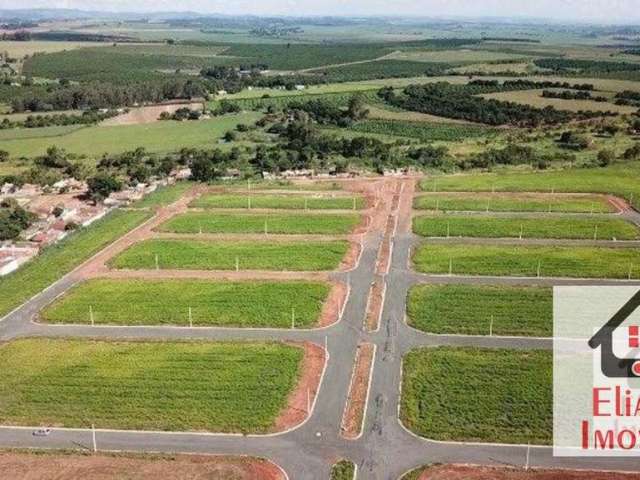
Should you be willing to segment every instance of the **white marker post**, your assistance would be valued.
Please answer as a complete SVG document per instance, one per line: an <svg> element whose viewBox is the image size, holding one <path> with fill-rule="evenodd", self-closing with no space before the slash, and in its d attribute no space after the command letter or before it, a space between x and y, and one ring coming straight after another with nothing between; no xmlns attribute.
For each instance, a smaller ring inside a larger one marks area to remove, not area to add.
<svg viewBox="0 0 640 480"><path fill-rule="evenodd" d="M541 260L538 261L537 270L537 277L540 277L541 271Z"/></svg>
<svg viewBox="0 0 640 480"><path fill-rule="evenodd" d="M594 241L597 240L598 232L598 225L595 225L594 230Z"/></svg>
<svg viewBox="0 0 640 480"><path fill-rule="evenodd" d="M525 472L529 470L530 462L530 444L528 441L526 453Z"/></svg>
<svg viewBox="0 0 640 480"><path fill-rule="evenodd" d="M91 305L89 307L89 314L91 326L94 326L94 320L93 309Z"/></svg>
<svg viewBox="0 0 640 480"><path fill-rule="evenodd" d="M235 265L236 272L240 271L239 270L239 258L240 257L236 256Z"/></svg>
<svg viewBox="0 0 640 480"><path fill-rule="evenodd" d="M291 309L291 329L295 329L295 309L293 306Z"/></svg>
<svg viewBox="0 0 640 480"><path fill-rule="evenodd" d="M493 332L493 329L494 315L491 315L490 323L489 336L492 336Z"/></svg>
<svg viewBox="0 0 640 480"><path fill-rule="evenodd" d="M268 235L268 224L266 219L265 218L264 227L264 234L267 235Z"/></svg>
<svg viewBox="0 0 640 480"><path fill-rule="evenodd" d="M520 229L519 239L522 240L523 238L523 224L521 224Z"/></svg>
<svg viewBox="0 0 640 480"><path fill-rule="evenodd" d="M97 443L96 436L95 425L93 424L91 425L92 433L92 444L93 452L96 453L97 451Z"/></svg>
<svg viewBox="0 0 640 480"><path fill-rule="evenodd" d="M192 308L190 305L188 308L188 314L189 324L190 328L193 328L193 321L192 312Z"/></svg>
<svg viewBox="0 0 640 480"><path fill-rule="evenodd" d="M450 256L449 265L449 276L453 275L452 274L452 259Z"/></svg>
<svg viewBox="0 0 640 480"><path fill-rule="evenodd" d="M486 210L487 214L490 210L490 199L487 199Z"/></svg>
<svg viewBox="0 0 640 480"><path fill-rule="evenodd" d="M155 264L156 270L159 270L159 258L157 253L155 256Z"/></svg>
<svg viewBox="0 0 640 480"><path fill-rule="evenodd" d="M447 235L446 235L448 239L450 236L450 222L447 222Z"/></svg>

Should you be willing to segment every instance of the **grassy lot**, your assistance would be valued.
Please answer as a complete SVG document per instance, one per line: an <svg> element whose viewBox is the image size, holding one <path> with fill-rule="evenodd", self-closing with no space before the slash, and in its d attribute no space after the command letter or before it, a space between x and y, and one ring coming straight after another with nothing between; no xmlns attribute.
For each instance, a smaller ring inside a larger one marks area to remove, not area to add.
<svg viewBox="0 0 640 480"><path fill-rule="evenodd" d="M328 284L313 282L216 282L200 280L121 280L97 279L88 281L76 287L44 310L41 314L42 321L53 323L69 323L90 324L92 314L95 324L124 325L189 325L189 308L194 326L251 327L267 327L290 328L293 314L296 326L306 327L313 326L317 321L330 289Z"/></svg>
<svg viewBox="0 0 640 480"><path fill-rule="evenodd" d="M111 243L149 218L151 213L143 211L124 211L118 210L97 221L88 227L80 229L57 244L46 249L39 255L16 271L0 279L0 316L4 315L59 279Z"/></svg>
<svg viewBox="0 0 640 480"><path fill-rule="evenodd" d="M104 153L119 153L141 147L153 152L164 152L175 151L187 147L213 147L220 138L229 130L233 129L240 123L251 124L260 118L260 113L248 112L208 120L185 122L166 121L147 124L115 126L94 126L76 129L62 135L57 132L53 140L49 129L69 129L69 127L46 127L42 129L29 129L33 138L27 138L0 140L0 149L6 150L13 156L35 156L44 154L48 146L57 145L71 153L88 155L94 159ZM47 136L34 136L41 134L40 130L46 130Z"/></svg>
<svg viewBox="0 0 640 480"><path fill-rule="evenodd" d="M235 270L237 265L240 270L277 270L300 271L327 271L336 269L349 248L347 241L314 242L219 242L167 240L148 240L134 245L112 260L110 265L115 268L140 269L155 269L157 259L159 268L166 269Z"/></svg>
<svg viewBox="0 0 640 480"><path fill-rule="evenodd" d="M38 139L49 138L57 138L65 136L71 133L88 127L84 125L63 125L61 126L53 126L37 128L13 128L4 130L0 130L0 142L16 140Z"/></svg>
<svg viewBox="0 0 640 480"><path fill-rule="evenodd" d="M628 199L633 195L633 202L636 207L640 207L640 182L636 181L640 174L640 166L633 163L623 163L604 168L574 169L528 173L521 173L513 172L433 177L423 180L420 185L424 191L455 191L462 192L481 191L488 192L492 191L505 192L567 192L590 193L608 193L615 194Z"/></svg>
<svg viewBox="0 0 640 480"><path fill-rule="evenodd" d="M186 181L182 181L174 184L158 188L150 194L145 196L143 199L136 202L131 206L134 208L152 208L166 206L179 200L194 184Z"/></svg>
<svg viewBox="0 0 640 480"><path fill-rule="evenodd" d="M26 55L32 55L35 53L49 53L75 49L85 47L96 47L112 45L104 42L88 42L66 41L0 41L0 51L4 52L8 52L10 57L15 58L22 58Z"/></svg>
<svg viewBox="0 0 640 480"><path fill-rule="evenodd" d="M224 213L215 215L207 212L190 212L172 218L161 226L158 230L179 233L245 233L296 234L346 234L352 231L360 221L359 215L319 214L232 214Z"/></svg>
<svg viewBox="0 0 640 480"><path fill-rule="evenodd" d="M405 356L403 364L403 382L400 414L404 425L419 435L437 440L549 444L552 437L552 354L547 351L519 351L503 349L488 349L440 347L412 351Z"/></svg>
<svg viewBox="0 0 640 480"><path fill-rule="evenodd" d="M636 279L640 277L640 250L632 248L525 246L506 245L502 246L485 245L454 244L425 244L417 249L412 260L417 270L425 273L444 274L449 273L450 267L453 274L507 276L537 276L539 266L540 276L547 277L564 277Z"/></svg>
<svg viewBox="0 0 640 480"><path fill-rule="evenodd" d="M448 193L426 194L416 197L413 205L415 209L453 211L529 212L598 213L609 213L615 211L614 207L603 197L597 195L575 196L544 194L532 194L486 193L480 192L471 194L463 193Z"/></svg>
<svg viewBox="0 0 640 480"><path fill-rule="evenodd" d="M456 63L460 62L471 63L476 63L505 60L517 60L526 59L527 56L516 54L468 49L458 49L456 50L422 51L418 50L399 52L392 55L389 57L397 60L429 62L433 62Z"/></svg>
<svg viewBox="0 0 640 480"><path fill-rule="evenodd" d="M0 415L1 424L87 427L93 423L100 428L185 431L194 430L229 432L267 432L286 403L287 396L297 381L303 352L301 348L280 344L269 344L153 342L118 342L79 340L25 339L4 344L0 349L0 361L4 367L0 376L0 396L3 406Z"/></svg>
<svg viewBox="0 0 640 480"><path fill-rule="evenodd" d="M469 138L489 135L494 131L486 127L469 124L435 122L431 123L423 121L389 120L366 120L355 124L351 128L352 130L363 133L373 133L406 137L416 138L423 142L440 141L457 141Z"/></svg>
<svg viewBox="0 0 640 480"><path fill-rule="evenodd" d="M333 465L331 472L330 480L353 480L355 475L355 466L353 462L346 460L341 460Z"/></svg>
<svg viewBox="0 0 640 480"><path fill-rule="evenodd" d="M616 218L569 218L549 217L541 218L523 216L515 217L493 217L488 215L442 214L415 217L413 221L413 229L416 234L428 237L472 237L497 238L536 238L622 240L630 240L637 239L639 231L636 226L624 220Z"/></svg>
<svg viewBox="0 0 640 480"><path fill-rule="evenodd" d="M262 195L210 194L201 197L192 202L190 206L198 208L244 208L285 209L354 209L354 202L356 210L364 207L365 203L364 199L360 197L338 196L302 195Z"/></svg>
<svg viewBox="0 0 640 480"><path fill-rule="evenodd" d="M493 335L518 336L551 336L553 328L552 288L461 285L421 285L413 287L409 293L407 310L409 324L417 329L431 333L444 334L488 335L491 327Z"/></svg>

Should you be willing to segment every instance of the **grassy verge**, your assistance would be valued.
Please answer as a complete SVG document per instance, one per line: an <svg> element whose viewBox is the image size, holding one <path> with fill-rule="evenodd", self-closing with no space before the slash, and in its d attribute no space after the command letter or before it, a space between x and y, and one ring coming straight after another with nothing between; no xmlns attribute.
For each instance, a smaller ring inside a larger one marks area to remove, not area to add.
<svg viewBox="0 0 640 480"><path fill-rule="evenodd" d="M181 198L194 184L190 182L177 182L177 183L159 188L142 199L136 202L131 206L134 208L150 208L166 206L175 202Z"/></svg>
<svg viewBox="0 0 640 480"><path fill-rule="evenodd" d="M454 244L424 244L416 250L413 259L416 269L423 273L446 274L450 271L455 274L508 276L535 276L556 277L611 278L626 279L630 277L635 279L640 276L640 250L631 248L573 247L522 246L466 245Z"/></svg>
<svg viewBox="0 0 640 480"><path fill-rule="evenodd" d="M284 234L346 234L354 230L361 218L357 215L311 214L300 215L294 214L279 215L275 214L216 214L197 212L190 212L172 218L160 226L159 230L168 232L183 233L259 233Z"/></svg>
<svg viewBox="0 0 640 480"><path fill-rule="evenodd" d="M525 351L446 347L415 350L405 356L403 364L403 380L400 416L405 426L419 435L438 440L547 444L551 443L552 431L552 354L546 351Z"/></svg>
<svg viewBox="0 0 640 480"><path fill-rule="evenodd" d="M42 320L47 322L89 324L92 316L96 324L125 325L189 325L189 312L194 326L251 327L267 327L290 328L293 315L296 326L307 327L316 324L330 289L329 285L316 282L213 282L201 280L119 280L98 279L88 281L73 289L42 312Z"/></svg>
<svg viewBox="0 0 640 480"><path fill-rule="evenodd" d="M286 404L287 396L296 383L303 354L300 348L279 344L119 342L76 340L27 339L9 342L0 348L0 362L4 367L0 376L0 395L3 405L0 415L1 424L28 425L56 425L68 427L86 427L93 423L102 428L185 431L196 430L231 432L266 432L272 426L275 418Z"/></svg>
<svg viewBox="0 0 640 480"><path fill-rule="evenodd" d="M461 285L422 285L412 288L409 294L407 310L409 324L418 329L429 333L446 334L488 335L491 328L493 335L518 336L552 336L553 327L552 288Z"/></svg>
<svg viewBox="0 0 640 480"><path fill-rule="evenodd" d="M355 475L355 464L348 460L341 460L333 465L330 478L332 480L353 480Z"/></svg>
<svg viewBox="0 0 640 480"><path fill-rule="evenodd" d="M48 248L35 258L15 272L0 279L0 316L4 315L59 279L121 236L141 224L151 216L150 212L140 211L123 211L119 210L113 212L89 226L76 232L57 244Z"/></svg>
<svg viewBox="0 0 640 480"><path fill-rule="evenodd" d="M168 240L148 240L134 245L111 261L111 266L116 268L139 269L156 269L156 257L158 261L158 268L165 269L235 270L237 265L239 270L270 270L315 271L336 270L350 245L345 241L317 242L219 242Z"/></svg>
<svg viewBox="0 0 640 480"><path fill-rule="evenodd" d="M198 208L244 208L248 209L252 208L275 209L362 209L365 203L363 198L359 197L339 196L333 197L329 196L303 195L238 195L226 194L212 195L204 195L193 202L190 206Z"/></svg>
<svg viewBox="0 0 640 480"><path fill-rule="evenodd" d="M497 217L478 215L462 215L446 214L433 216L422 216L414 218L413 229L416 234L429 237L474 237L497 238L546 238L567 239L632 240L638 238L638 227L622 219L584 218L561 218L547 217L543 219L523 216L519 217Z"/></svg>
<svg viewBox="0 0 640 480"><path fill-rule="evenodd" d="M640 184L637 180L640 175L640 166L627 163L604 168L576 169L530 173L516 173L512 172L469 175L457 175L427 178L421 182L421 188L425 191L468 191L529 192L568 192L591 193L611 193L630 200L633 195L633 203L636 208L640 207Z"/></svg>
<svg viewBox="0 0 640 480"><path fill-rule="evenodd" d="M596 195L575 197L547 194L518 194L484 193L480 192L472 194L458 193L444 193L423 195L415 198L413 207L417 209L451 211L484 211L507 212L555 212L578 213L609 213L615 211L614 207L607 202L605 198Z"/></svg>

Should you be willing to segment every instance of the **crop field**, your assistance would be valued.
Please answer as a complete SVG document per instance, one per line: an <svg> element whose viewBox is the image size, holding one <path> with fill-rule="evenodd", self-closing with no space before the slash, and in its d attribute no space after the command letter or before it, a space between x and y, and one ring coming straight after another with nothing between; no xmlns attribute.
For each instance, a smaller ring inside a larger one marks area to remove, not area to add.
<svg viewBox="0 0 640 480"><path fill-rule="evenodd" d="M189 212L172 218L159 227L160 231L179 233L258 233L281 234L347 234L354 230L361 218L355 214L344 215L334 214L229 214L213 214L209 212Z"/></svg>
<svg viewBox="0 0 640 480"><path fill-rule="evenodd" d="M435 62L430 63L426 62L417 62L397 60L379 60L365 63L361 63L320 69L314 70L317 72L323 72L329 81L339 82L346 81L355 81L373 79L408 77L420 76L430 74L437 74L444 73L446 69L454 65Z"/></svg>
<svg viewBox="0 0 640 480"><path fill-rule="evenodd" d="M236 242L181 240L148 240L136 244L126 250L111 261L111 267L121 269L179 269L202 270L237 270L270 270L295 271L328 271L336 269L347 252L349 245L346 241L308 242Z"/></svg>
<svg viewBox="0 0 640 480"><path fill-rule="evenodd" d="M591 100L569 100L553 98L546 98L542 97L542 90L523 90L521 91L502 92L480 95L484 98L511 102L528 105L539 108L543 108L551 106L559 110L564 110L576 112L585 110L599 112L604 112L608 111L617 112L621 114L631 114L638 110L634 107L617 105L607 102L598 102Z"/></svg>
<svg viewBox="0 0 640 480"><path fill-rule="evenodd" d="M148 430L239 432L266 432L271 428L276 417L286 404L287 396L297 382L303 349L283 344L254 343L119 342L79 340L27 339L9 342L0 347L0 361L4 367L0 375L0 396L3 400L0 423L16 425L45 425L86 428L93 423L99 428L110 428Z"/></svg>
<svg viewBox="0 0 640 480"><path fill-rule="evenodd" d="M118 210L97 221L88 227L81 229L54 245L47 248L36 257L16 271L0 279L0 318L72 270L80 264L129 231L141 224L150 217L150 213L145 211L128 211Z"/></svg>
<svg viewBox="0 0 640 480"><path fill-rule="evenodd" d="M423 142L442 141L457 141L469 138L485 136L495 131L485 127L468 124L461 124L457 123L451 124L438 122L434 123L394 120L368 120L354 124L350 129L364 133L372 133L410 137L418 139Z"/></svg>
<svg viewBox="0 0 640 480"><path fill-rule="evenodd" d="M104 153L120 153L142 147L151 152L166 152L175 151L185 147L212 147L229 130L234 129L239 123L250 124L261 118L259 114L254 112L249 112L208 120L185 122L166 121L139 125L107 126L95 126L83 128L56 127L34 128L30 135L34 136L41 135L40 130L47 130L47 136L41 137L4 140L0 139L0 149L8 151L11 155L32 157L45 154L47 148L53 145L66 149L69 153L82 154L95 158ZM66 134L56 134L54 138L50 138L49 129L70 129Z"/></svg>
<svg viewBox="0 0 640 480"><path fill-rule="evenodd" d="M4 52L8 52L10 57L19 59L25 56L30 56L36 53L50 53L76 49L86 47L98 47L108 45L108 43L96 42L53 41L10 41L4 40L0 42L0 51Z"/></svg>
<svg viewBox="0 0 640 480"><path fill-rule="evenodd" d="M287 282L267 282L257 281L235 282L217 282L197 280L128 280L94 279L79 285L41 312L41 321L52 323L90 324L92 317L95 324L108 325L190 325L190 316L194 326L290 328L293 315L295 327L309 327L317 324L323 304L329 294L330 286L324 283L295 281Z"/></svg>
<svg viewBox="0 0 640 480"><path fill-rule="evenodd" d="M612 193L628 200L633 196L633 204L640 207L640 183L636 180L640 174L640 167L631 163L604 168L576 169L530 173L517 173L513 172L432 177L421 182L422 191L438 191L489 192L493 191L502 192L547 192Z"/></svg>
<svg viewBox="0 0 640 480"><path fill-rule="evenodd" d="M501 246L486 245L453 244L424 244L417 249L412 260L417 270L424 273L443 274L452 273L458 275L522 276L535 277L539 275L543 277L560 277L636 279L640 277L640 250L633 248L534 246L505 245Z"/></svg>
<svg viewBox="0 0 640 480"><path fill-rule="evenodd" d="M552 436L552 354L547 351L520 351L504 349L488 349L441 347L415 350L406 355L403 362L403 378L400 416L405 426L418 435L441 441L470 441L500 443L539 444L550 444Z"/></svg>
<svg viewBox="0 0 640 480"><path fill-rule="evenodd" d="M186 181L182 181L171 185L160 187L153 192L147 195L142 199L130 205L134 208L152 208L166 206L179 200L194 184Z"/></svg>
<svg viewBox="0 0 640 480"><path fill-rule="evenodd" d="M426 332L438 334L490 335L550 337L553 331L553 296L551 288L518 286L518 287L475 285L421 285L413 287L410 291L407 304L408 322L413 327Z"/></svg>
<svg viewBox="0 0 640 480"><path fill-rule="evenodd" d="M575 196L544 194L527 194L489 193L479 192L477 193L448 193L426 194L416 197L413 205L415 209L443 211L476 211L499 212L550 212L573 213L611 213L616 210L604 197L596 195Z"/></svg>
<svg viewBox="0 0 640 480"><path fill-rule="evenodd" d="M252 194L248 195L228 194L207 194L191 202L190 207L211 209L218 208L249 209L253 208L262 209L308 209L312 210L329 209L362 209L365 205L365 200L361 197L339 196L305 195L286 194L282 195L268 195Z"/></svg>
<svg viewBox="0 0 640 480"><path fill-rule="evenodd" d="M543 218L527 216L511 217L497 217L485 215L468 215L443 214L439 215L425 215L414 218L413 229L414 233L427 237L470 237L493 238L535 238L623 240L633 240L638 238L640 232L636 226L622 219L594 218L564 218L547 216Z"/></svg>
<svg viewBox="0 0 640 480"><path fill-rule="evenodd" d="M361 96L366 100L371 101L375 100L376 91L368 87L348 91L344 91L321 93L310 93L305 90L298 93L285 91L288 95L281 95L270 97L255 97L231 99L228 97L222 97L209 103L210 106L214 108L223 100L236 105L243 110L261 110L271 106L277 109L282 109L287 107L294 102L306 102L316 100L340 107L346 106L351 98L356 95Z"/></svg>
<svg viewBox="0 0 640 480"><path fill-rule="evenodd" d="M419 51L405 51L392 54L390 58L398 60L426 62L463 63L478 63L495 61L514 60L525 60L530 57L525 55L505 53L495 51L491 51L470 49L459 49L455 50Z"/></svg>
<svg viewBox="0 0 640 480"><path fill-rule="evenodd" d="M368 119L371 120L396 121L407 122L422 122L429 123L431 127L433 123L444 123L450 125L458 124L461 125L472 125L469 123L461 120L449 119L445 117L441 117L420 112L415 112L402 110L386 105L375 104L372 102L366 107L369 111Z"/></svg>

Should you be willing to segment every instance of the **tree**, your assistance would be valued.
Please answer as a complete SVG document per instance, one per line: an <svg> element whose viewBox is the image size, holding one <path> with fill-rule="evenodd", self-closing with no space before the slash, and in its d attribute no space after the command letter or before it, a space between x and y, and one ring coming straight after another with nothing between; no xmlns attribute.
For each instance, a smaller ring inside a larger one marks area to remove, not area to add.
<svg viewBox="0 0 640 480"><path fill-rule="evenodd" d="M92 199L96 202L102 201L112 193L118 191L122 188L122 182L113 176L106 173L99 173L95 176L87 180L88 188L88 193L91 199Z"/></svg>
<svg viewBox="0 0 640 480"><path fill-rule="evenodd" d="M355 95L350 98L348 106L348 113L349 117L355 121L361 120L367 117L370 111L366 108L366 104L362 95Z"/></svg>
<svg viewBox="0 0 640 480"><path fill-rule="evenodd" d="M606 167L616 160L615 153L611 150L604 149L599 151L597 158L598 165L601 167Z"/></svg>
<svg viewBox="0 0 640 480"><path fill-rule="evenodd" d="M10 156L9 152L4 150L0 150L0 164L9 160Z"/></svg>

